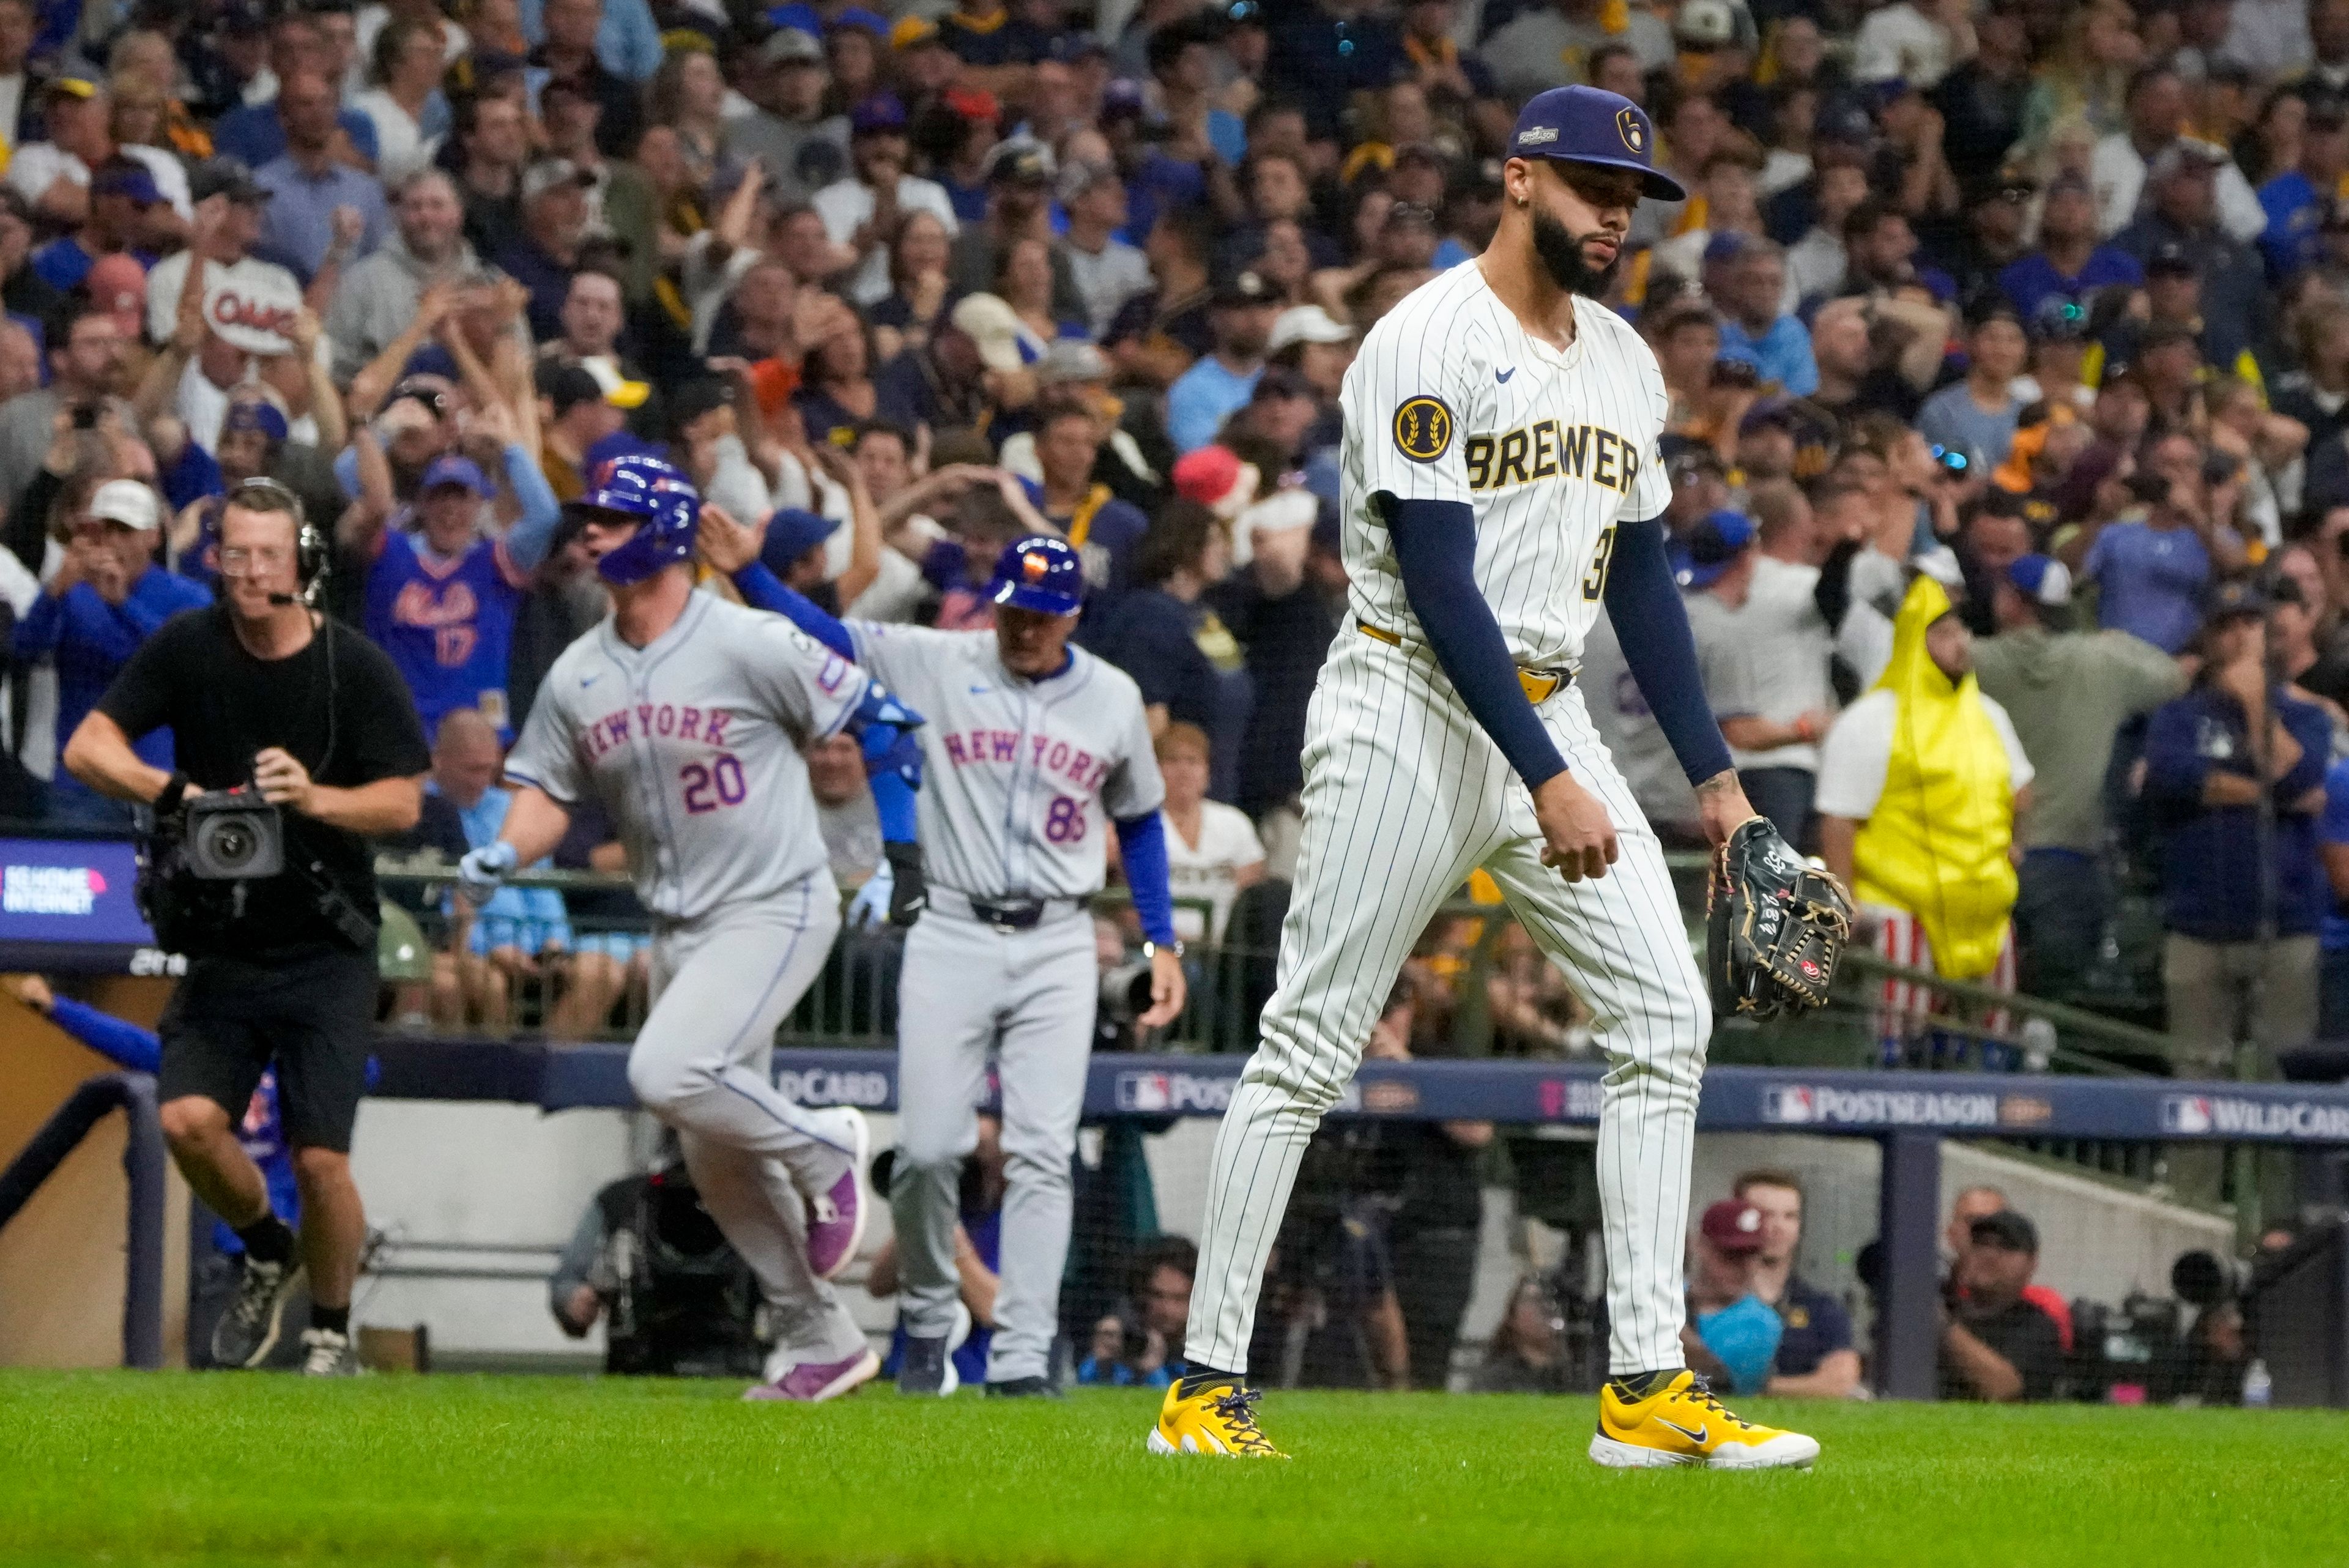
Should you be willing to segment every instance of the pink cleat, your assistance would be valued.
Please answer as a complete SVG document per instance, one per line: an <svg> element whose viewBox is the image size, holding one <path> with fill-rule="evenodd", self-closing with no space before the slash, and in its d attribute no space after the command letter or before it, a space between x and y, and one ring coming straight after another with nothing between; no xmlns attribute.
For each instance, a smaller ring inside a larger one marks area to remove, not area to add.
<svg viewBox="0 0 2349 1568"><path fill-rule="evenodd" d="M745 1401L820 1403L849 1393L881 1374L881 1359L868 1347L841 1361L794 1366L779 1379L750 1387L742 1397Z"/></svg>
<svg viewBox="0 0 2349 1568"><path fill-rule="evenodd" d="M839 1120L843 1141L850 1145L850 1168L825 1191L808 1199L806 1251L810 1268L820 1279L832 1280L857 1255L872 1199L865 1186L870 1140L870 1126L863 1114L853 1107L838 1107L828 1115Z"/></svg>

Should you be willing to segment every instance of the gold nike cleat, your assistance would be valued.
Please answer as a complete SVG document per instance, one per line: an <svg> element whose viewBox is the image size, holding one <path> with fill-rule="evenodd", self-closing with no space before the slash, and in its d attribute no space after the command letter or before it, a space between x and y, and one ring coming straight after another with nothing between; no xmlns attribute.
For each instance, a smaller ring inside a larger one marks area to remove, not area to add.
<svg viewBox="0 0 2349 1568"><path fill-rule="evenodd" d="M1226 1457L1287 1459L1257 1427L1252 1408L1261 1393L1235 1384L1216 1385L1185 1397L1179 1380L1170 1387L1147 1442L1148 1450L1156 1455L1201 1454Z"/></svg>
<svg viewBox="0 0 2349 1568"><path fill-rule="evenodd" d="M1722 1469L1808 1468L1819 1453L1819 1443L1807 1436L1751 1423L1730 1413L1712 1394L1704 1379L1682 1370L1648 1397L1633 1402L1621 1399L1611 1379L1601 1390L1598 1428L1588 1451L1594 1461L1615 1469L1696 1465Z"/></svg>

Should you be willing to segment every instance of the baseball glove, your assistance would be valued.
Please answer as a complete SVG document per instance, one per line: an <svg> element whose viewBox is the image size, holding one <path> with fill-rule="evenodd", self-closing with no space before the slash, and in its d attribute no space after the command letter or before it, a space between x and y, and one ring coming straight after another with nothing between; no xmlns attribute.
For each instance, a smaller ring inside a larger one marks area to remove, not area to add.
<svg viewBox="0 0 2349 1568"><path fill-rule="evenodd" d="M1756 815L1738 826L1716 855L1710 881L1706 968L1715 1016L1766 1020L1818 1007L1826 1002L1839 958L1852 933L1853 908L1846 891L1833 876L1799 857L1766 818Z"/></svg>

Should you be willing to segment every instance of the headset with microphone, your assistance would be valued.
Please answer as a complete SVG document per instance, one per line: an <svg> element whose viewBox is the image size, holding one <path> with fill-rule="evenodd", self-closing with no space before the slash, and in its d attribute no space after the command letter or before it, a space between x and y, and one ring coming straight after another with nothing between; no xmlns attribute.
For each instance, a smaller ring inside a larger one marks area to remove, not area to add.
<svg viewBox="0 0 2349 1568"><path fill-rule="evenodd" d="M299 604L316 607L330 570L331 553L325 535L308 520L301 499L288 485L269 477L255 477L239 483L226 496L223 503L251 511L283 512L293 517L297 528L295 562L298 589L296 593L272 592L265 597L271 605L282 607ZM217 578L215 591L224 591Z"/></svg>

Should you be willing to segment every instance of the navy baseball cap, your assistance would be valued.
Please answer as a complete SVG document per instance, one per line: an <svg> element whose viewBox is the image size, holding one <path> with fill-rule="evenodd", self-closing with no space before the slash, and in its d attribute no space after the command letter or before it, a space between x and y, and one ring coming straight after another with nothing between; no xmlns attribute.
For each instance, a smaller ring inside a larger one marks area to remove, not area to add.
<svg viewBox="0 0 2349 1568"><path fill-rule="evenodd" d="M1730 570L1754 536L1753 522L1742 513L1722 508L1709 514L1692 527L1684 539L1668 548L1678 584L1685 589L1704 589Z"/></svg>
<svg viewBox="0 0 2349 1568"><path fill-rule="evenodd" d="M1053 616L1072 615L1081 607L1084 584L1081 561L1076 549L1061 539L1048 535L1029 535L1009 545L998 560L988 596L992 603Z"/></svg>
<svg viewBox="0 0 2349 1568"><path fill-rule="evenodd" d="M161 204L166 199L160 192L151 172L142 164L125 159L104 166L95 174L90 186L90 194L123 196L142 207Z"/></svg>
<svg viewBox="0 0 2349 1568"><path fill-rule="evenodd" d="M770 517L762 543L761 560L781 577L799 558L823 543L838 529L838 521L803 509L784 507Z"/></svg>
<svg viewBox="0 0 2349 1568"><path fill-rule="evenodd" d="M1651 120L1642 109L1621 96L1586 85L1549 88L1530 99L1517 118L1508 150L1512 157L1549 159L1630 170L1641 174L1644 194L1661 201L1683 202L1689 193L1676 180L1654 168L1652 159L1656 137Z"/></svg>
<svg viewBox="0 0 2349 1568"><path fill-rule="evenodd" d="M868 97L852 109L850 115L852 134L902 133L907 126L908 117L903 103L893 95L884 92Z"/></svg>
<svg viewBox="0 0 2349 1568"><path fill-rule="evenodd" d="M2019 557L2010 566L2007 575L2009 583L2028 599L2052 608L2070 604L2071 577L2068 569L2059 561L2040 554L2027 554Z"/></svg>

